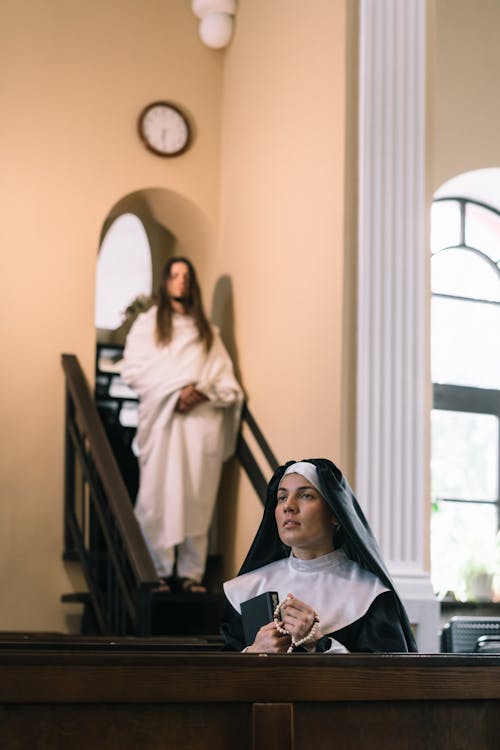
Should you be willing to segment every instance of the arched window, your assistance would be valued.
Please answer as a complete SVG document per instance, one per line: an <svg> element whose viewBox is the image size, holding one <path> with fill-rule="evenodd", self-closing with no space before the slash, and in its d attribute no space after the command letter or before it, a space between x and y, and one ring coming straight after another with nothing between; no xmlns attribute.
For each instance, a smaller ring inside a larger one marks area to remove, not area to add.
<svg viewBox="0 0 500 750"><path fill-rule="evenodd" d="M125 309L138 295L150 295L152 290L152 265L150 245L143 224L137 216L129 212L118 217L109 228L102 242L97 263L96 286L95 327L101 329L115 330L123 323Z"/></svg>
<svg viewBox="0 0 500 750"><path fill-rule="evenodd" d="M500 455L500 213L492 207L471 199L446 197L435 200L432 211L431 234L431 277L432 299L431 335L431 371L433 386L433 404L431 434L431 469L433 509L431 527L432 580L436 591L442 595L449 590L459 599L492 598L492 576L499 562L498 536L500 505L499 465ZM482 592L473 591L472 583L475 574L480 574L484 587Z"/></svg>

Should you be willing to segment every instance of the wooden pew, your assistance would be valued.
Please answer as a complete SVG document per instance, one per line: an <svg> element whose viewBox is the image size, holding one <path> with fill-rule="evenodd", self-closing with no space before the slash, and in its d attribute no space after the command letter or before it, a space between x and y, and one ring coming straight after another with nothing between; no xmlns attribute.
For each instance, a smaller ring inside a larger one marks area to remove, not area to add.
<svg viewBox="0 0 500 750"><path fill-rule="evenodd" d="M92 639L82 642L81 638L73 642L66 640L0 641L0 749L7 750L178 750L319 750L334 748L345 750L497 750L500 745L500 655L307 655L248 655L210 651L210 643L176 639Z"/></svg>

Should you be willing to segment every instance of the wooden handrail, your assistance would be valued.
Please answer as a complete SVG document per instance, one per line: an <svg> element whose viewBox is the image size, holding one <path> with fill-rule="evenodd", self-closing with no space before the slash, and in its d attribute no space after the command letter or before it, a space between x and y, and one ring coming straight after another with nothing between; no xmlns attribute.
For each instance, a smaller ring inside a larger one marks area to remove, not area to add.
<svg viewBox="0 0 500 750"><path fill-rule="evenodd" d="M108 440L87 381L76 356L71 354L62 354L62 364L66 377L67 387L73 400L78 417L90 446L100 479L105 490L108 502L114 516L137 581L139 585L154 585L158 580L154 565L135 517L129 495Z"/></svg>

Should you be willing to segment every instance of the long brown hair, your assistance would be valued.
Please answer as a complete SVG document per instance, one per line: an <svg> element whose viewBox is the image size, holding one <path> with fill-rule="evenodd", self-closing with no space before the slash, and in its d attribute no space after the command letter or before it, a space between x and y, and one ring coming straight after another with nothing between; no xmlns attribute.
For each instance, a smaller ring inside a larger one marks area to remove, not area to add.
<svg viewBox="0 0 500 750"><path fill-rule="evenodd" d="M174 263L184 263L189 268L189 298L186 304L186 311L193 318L198 330L200 339L204 342L207 352L210 350L213 340L213 332L204 311L200 289L195 270L191 262L185 257L176 256L169 259L163 269L160 283L157 294L156 336L159 344L168 344L172 337L172 321L173 309L167 292L166 283Z"/></svg>

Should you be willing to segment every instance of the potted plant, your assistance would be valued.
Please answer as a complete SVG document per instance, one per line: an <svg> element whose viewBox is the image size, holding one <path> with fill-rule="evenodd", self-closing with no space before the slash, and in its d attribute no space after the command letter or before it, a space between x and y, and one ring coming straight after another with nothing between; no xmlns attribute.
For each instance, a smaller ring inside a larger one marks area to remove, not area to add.
<svg viewBox="0 0 500 750"><path fill-rule="evenodd" d="M493 568L489 561L479 560L475 558L468 559L463 567L463 574L464 578L466 599L477 602L493 601L493 578L494 577Z"/></svg>

